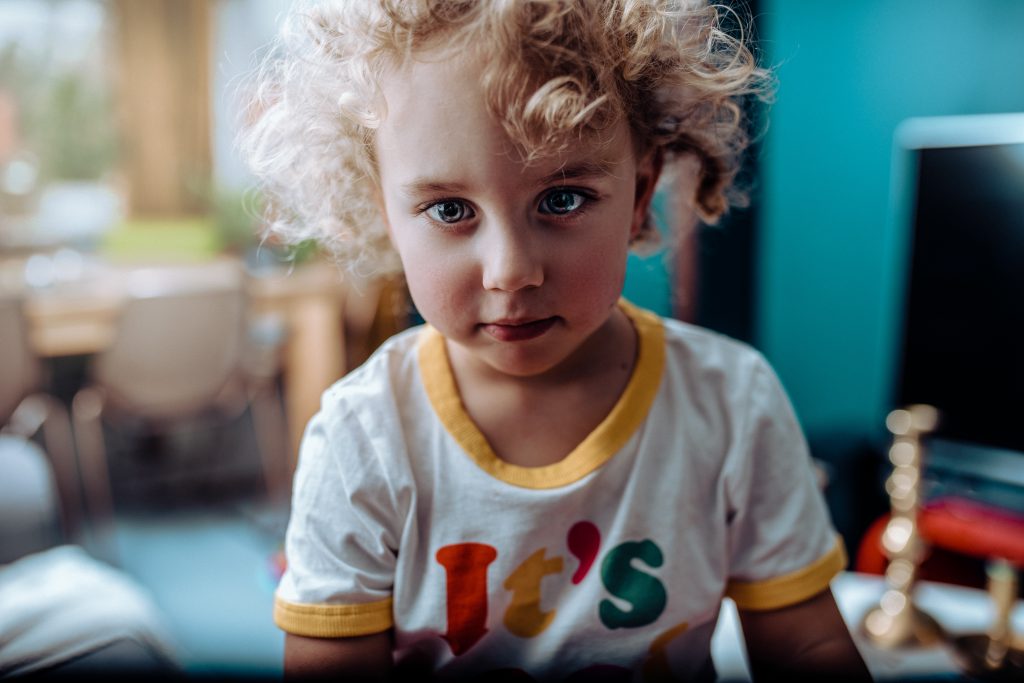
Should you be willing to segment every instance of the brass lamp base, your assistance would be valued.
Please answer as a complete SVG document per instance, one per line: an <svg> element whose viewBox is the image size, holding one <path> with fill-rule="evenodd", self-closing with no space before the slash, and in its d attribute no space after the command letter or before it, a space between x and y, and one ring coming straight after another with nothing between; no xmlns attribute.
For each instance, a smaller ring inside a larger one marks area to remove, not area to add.
<svg viewBox="0 0 1024 683"><path fill-rule="evenodd" d="M871 610L864 618L861 629L871 641L880 647L887 649L925 647L936 645L946 641L945 631L934 618L912 605L908 605L903 609L895 613L886 612L882 607Z"/></svg>
<svg viewBox="0 0 1024 683"><path fill-rule="evenodd" d="M955 659L963 671L974 678L985 681L1007 682L1012 681L1019 682L1024 680L1024 650L1015 645L1008 648L1003 648L994 656L992 639L986 634L974 634L954 638L951 642Z"/></svg>

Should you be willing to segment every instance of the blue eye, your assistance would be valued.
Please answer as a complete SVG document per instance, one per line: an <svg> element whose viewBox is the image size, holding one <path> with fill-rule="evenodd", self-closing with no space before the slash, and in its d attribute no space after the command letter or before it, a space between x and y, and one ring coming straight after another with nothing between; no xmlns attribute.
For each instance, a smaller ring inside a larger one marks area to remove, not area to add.
<svg viewBox="0 0 1024 683"><path fill-rule="evenodd" d="M564 215L577 211L586 201L586 197L577 192L566 189L556 189L544 196L540 203L540 212L545 214Z"/></svg>
<svg viewBox="0 0 1024 683"><path fill-rule="evenodd" d="M459 200L444 200L431 205L426 210L427 215L436 221L448 224L456 223L471 217L474 215L467 205L463 202Z"/></svg>

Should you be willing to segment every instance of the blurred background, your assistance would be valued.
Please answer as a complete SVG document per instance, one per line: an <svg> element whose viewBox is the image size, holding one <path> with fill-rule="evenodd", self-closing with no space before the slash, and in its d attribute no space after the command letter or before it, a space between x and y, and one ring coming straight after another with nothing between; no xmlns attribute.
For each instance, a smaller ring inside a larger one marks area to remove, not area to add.
<svg viewBox="0 0 1024 683"><path fill-rule="evenodd" d="M189 672L268 676L279 674L283 639L269 620L296 447L323 389L363 360L381 340L412 322L400 282L345 278L309 244L288 247L259 238L260 199L231 146L246 97L243 79L267 47L287 0L1 0L0 7L0 438L10 475L0 457L0 563L0 605L23 589L39 592L45 575L54 600L113 590L121 610L103 622L115 636L97 639L98 627L63 634L62 646L74 654L50 665L172 662ZM932 400L906 383L909 295L916 272L918 155L896 135L906 118L1024 112L1024 4L1005 0L868 0L834 3L758 0L733 5L755 28L761 59L777 69L779 92L769 111L750 105L759 136L742 172L753 201L715 226L696 226L675 250L631 260L625 295L640 305L721 331L758 347L775 367L790 395L827 484L825 497L857 568L878 571L885 567L856 556L889 511L886 414L908 400ZM1021 391L988 394L985 380L959 392L999 417L943 437L971 448L947 447L926 491L997 506L997 518L1019 532L1024 471ZM979 375L972 359L989 355L983 371L1018 387L1024 372L1007 339L1021 339L1022 224L979 252L1002 254L1006 279L995 283L982 317L936 329L997 329L992 354L970 351L960 376ZM938 548L926 577L983 588L991 547ZM1024 140L1002 140L1018 161L999 199L972 194L972 202L1002 202L1003 213L1024 216ZM28 670L39 639L15 655L0 646L0 673ZM85 551L26 568L22 560L67 543ZM1000 269L964 253L969 276L982 281ZM657 202L670 215L673 187L664 188ZM96 570L93 588L73 583L91 568ZM956 309L982 310L979 300L958 300ZM971 175L985 186L988 166ZM22 616L45 607L21 605ZM940 195L962 187L951 180Z"/></svg>

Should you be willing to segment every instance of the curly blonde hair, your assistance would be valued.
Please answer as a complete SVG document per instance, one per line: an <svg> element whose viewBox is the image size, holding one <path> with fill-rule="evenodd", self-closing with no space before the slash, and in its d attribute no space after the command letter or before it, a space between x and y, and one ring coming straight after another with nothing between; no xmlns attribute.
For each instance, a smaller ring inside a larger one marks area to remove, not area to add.
<svg viewBox="0 0 1024 683"><path fill-rule="evenodd" d="M769 72L759 67L749 48L722 28L722 8L697 0L329 0L298 3L289 15L273 49L255 76L250 116L239 137L239 147L257 178L268 205L267 229L291 242L314 238L353 272L400 272L375 195L377 179L373 134L386 114L378 78L418 50L445 44L455 50L486 44L488 58L482 84L490 110L529 162L588 140L626 118L638 153L660 152L666 164L695 158L699 168L693 206L700 218L712 224L743 196L732 187L748 137L741 99L751 94L765 99L771 88ZM649 217L639 242L651 242L658 235Z"/></svg>

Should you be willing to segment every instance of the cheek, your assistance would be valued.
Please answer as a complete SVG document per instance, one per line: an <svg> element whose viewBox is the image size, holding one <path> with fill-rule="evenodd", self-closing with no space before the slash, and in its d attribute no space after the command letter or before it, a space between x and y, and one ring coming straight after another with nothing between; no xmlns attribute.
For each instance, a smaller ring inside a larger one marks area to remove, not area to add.
<svg viewBox="0 0 1024 683"><path fill-rule="evenodd" d="M429 322L442 329L444 328L444 321L463 308L467 295L466 276L456 260L439 256L437 249L421 248L403 244L399 251L410 295L419 313Z"/></svg>
<svg viewBox="0 0 1024 683"><path fill-rule="evenodd" d="M564 271L564 282L576 298L581 298L595 306L602 307L613 305L620 298L624 282L628 249L626 239L591 244L588 248L575 252L572 258L566 261Z"/></svg>
<svg viewBox="0 0 1024 683"><path fill-rule="evenodd" d="M430 308L431 301L435 301L443 295L446 285L443 275L444 271L431 261L418 258L413 254L400 252L409 292L421 313L426 308Z"/></svg>

